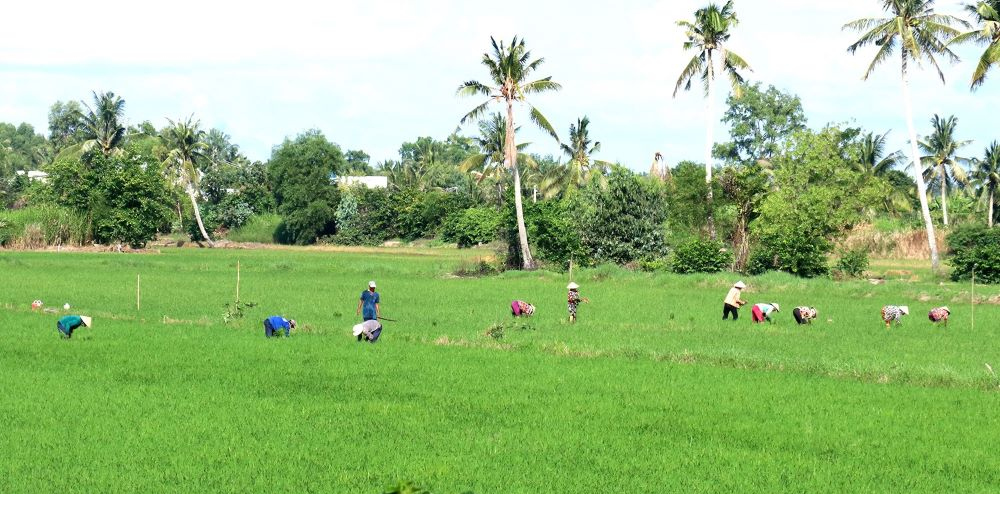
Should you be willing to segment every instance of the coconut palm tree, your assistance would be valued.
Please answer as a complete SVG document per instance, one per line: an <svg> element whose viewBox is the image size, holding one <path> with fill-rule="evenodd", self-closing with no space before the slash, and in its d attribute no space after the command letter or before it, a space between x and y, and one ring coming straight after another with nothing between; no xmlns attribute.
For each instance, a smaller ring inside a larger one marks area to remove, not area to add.
<svg viewBox="0 0 1000 507"><path fill-rule="evenodd" d="M885 144L889 132L880 135L869 132L860 140L857 158L854 162L857 169L861 172L874 176L883 176L890 170L894 169L903 161L904 157L900 150L887 154Z"/></svg>
<svg viewBox="0 0 1000 507"><path fill-rule="evenodd" d="M570 125L569 136L569 144L562 143L560 146L563 153L570 160L565 164L562 176L556 183L564 189L582 186L596 174L602 177L612 164L592 157L601 149L601 143L592 141L589 136L589 119L585 116L578 119L576 123Z"/></svg>
<svg viewBox="0 0 1000 507"><path fill-rule="evenodd" d="M904 161L904 156L900 150L886 154L886 141L888 133L878 135L869 131L859 142L856 158L853 162L856 170L872 177L884 178ZM902 190L894 186L890 194L885 197L883 205L886 211L891 211L895 210L908 211L912 210L910 196Z"/></svg>
<svg viewBox="0 0 1000 507"><path fill-rule="evenodd" d="M986 148L983 159L975 159L973 164L974 170L973 176L978 185L981 198L986 201L987 217L988 226L992 228L994 224L994 215L995 201L998 188L1000 188L1000 143L994 141L990 146Z"/></svg>
<svg viewBox="0 0 1000 507"><path fill-rule="evenodd" d="M497 203L502 205L503 197L503 184L506 171L505 165L506 121L502 113L493 113L488 120L479 121L480 137L472 137L474 144L478 147L479 153L470 156L460 163L458 170L474 176L477 184L488 180L495 186L497 194ZM533 158L523 152L531 143L521 143L516 146L518 165L529 169L537 166ZM515 135L521 127L515 127Z"/></svg>
<svg viewBox="0 0 1000 507"><path fill-rule="evenodd" d="M206 231L200 214L200 210L197 200L199 182L201 173L196 162L204 158L204 153L208 146L204 141L205 133L200 127L200 122L193 120L193 116L183 121L174 121L168 119L169 125L161 132L160 137L164 147L168 150L162 163L165 170L172 179L185 189L191 201L200 233L210 247L214 247L214 243Z"/></svg>
<svg viewBox="0 0 1000 507"><path fill-rule="evenodd" d="M952 180L961 185L967 185L969 181L968 176L962 165L969 165L969 159L957 156L956 152L961 148L969 145L972 141L959 141L955 139L955 130L957 126L957 119L954 115L944 119L935 114L931 122L934 130L931 136L919 141L919 145L926 155L920 159L924 169L923 176L929 180L934 177L934 172L938 172L940 176L941 198L944 226L949 226L947 207L947 191L950 173Z"/></svg>
<svg viewBox="0 0 1000 507"><path fill-rule="evenodd" d="M88 111L80 118L83 135L86 140L82 147L84 153L98 146L105 155L109 155L118 151L126 136L126 128L122 123L125 107L125 100L110 91L100 95L93 91L94 109L82 102L81 103Z"/></svg>
<svg viewBox="0 0 1000 507"><path fill-rule="evenodd" d="M931 219L923 177L918 170L920 158L915 128L913 123L908 71L910 63L930 62L944 83L944 76L937 62L936 56L944 56L954 62L959 59L946 45L944 38L957 36L959 31L951 25L967 25L967 23L953 16L936 14L934 10L934 0L882 0L883 8L890 16L879 18L862 18L846 24L843 28L863 32L862 37L848 47L848 52L854 54L861 48L874 45L878 48L874 57L862 77L866 81L877 66L891 58L898 48L900 54L902 93L904 112L909 134L911 151L911 163L914 168L918 196L928 237L932 268L936 272L939 266L939 260L933 223Z"/></svg>
<svg viewBox="0 0 1000 507"><path fill-rule="evenodd" d="M491 37L492 53L484 53L481 62L489 71L491 81L489 85L474 80L463 83L457 90L458 96L486 96L487 100L465 115L461 120L462 124L480 119L494 102L506 105L506 137L504 145L504 163L513 176L516 217L521 254L524 269L534 269L534 263L530 250L524 221L521 188L521 180L517 159L517 146L515 142L514 105L523 103L529 107L529 119L558 142L558 136L550 123L543 114L527 101L528 96L548 91L558 91L562 86L552 81L550 77L529 81L529 76L545 62L542 58L532 60L524 40L514 36L509 47Z"/></svg>
<svg viewBox="0 0 1000 507"><path fill-rule="evenodd" d="M950 44L970 42L987 46L980 58L976 68L973 73L971 80L970 89L974 91L984 83L987 75L992 66L1000 62L1000 0L982 0L974 4L965 4L964 8L976 22L976 29L960 35L952 40Z"/></svg>
<svg viewBox="0 0 1000 507"><path fill-rule="evenodd" d="M713 3L695 12L694 21L678 21L677 24L685 29L685 34L688 40L682 45L685 50L694 50L695 54L683 70L678 80L673 93L674 98L680 89L690 90L694 78L699 77L704 84L707 110L707 130L705 156L709 232L712 240L716 239L713 205L712 176L712 160L714 109L713 85L716 78L717 69L721 64L721 70L730 79L733 95L738 98L742 95L742 88L745 80L739 72L743 70L752 71L749 64L741 57L730 50L726 44L731 35L730 30L738 24L732 0L728 0L721 8Z"/></svg>

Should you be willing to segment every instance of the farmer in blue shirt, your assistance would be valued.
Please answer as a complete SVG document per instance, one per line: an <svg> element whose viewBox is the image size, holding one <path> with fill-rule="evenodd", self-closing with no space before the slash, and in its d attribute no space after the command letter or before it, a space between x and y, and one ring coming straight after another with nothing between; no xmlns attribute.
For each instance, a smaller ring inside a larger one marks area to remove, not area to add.
<svg viewBox="0 0 1000 507"><path fill-rule="evenodd" d="M272 316L264 320L265 337L269 338L275 335L280 329L284 329L285 335L287 338L290 334L290 330L296 328L296 323L294 319L290 320L280 316Z"/></svg>
<svg viewBox="0 0 1000 507"><path fill-rule="evenodd" d="M380 309L379 305L380 299L379 293L376 292L376 286L375 281L369 281L368 290L361 293L360 299L356 314L363 314L364 321L373 320L378 320L380 317Z"/></svg>
<svg viewBox="0 0 1000 507"><path fill-rule="evenodd" d="M57 327L61 336L67 339L71 338L73 332L80 326L91 327L92 325L92 320L89 316L67 315L58 320Z"/></svg>

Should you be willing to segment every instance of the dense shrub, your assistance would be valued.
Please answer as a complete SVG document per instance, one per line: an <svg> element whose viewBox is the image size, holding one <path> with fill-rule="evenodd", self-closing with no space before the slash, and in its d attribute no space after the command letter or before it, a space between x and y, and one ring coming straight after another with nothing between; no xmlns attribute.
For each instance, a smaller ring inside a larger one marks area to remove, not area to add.
<svg viewBox="0 0 1000 507"><path fill-rule="evenodd" d="M466 248L495 241L502 221L502 216L497 210L487 207L474 207L452 215L445 224L442 231L442 240L458 243L459 247Z"/></svg>
<svg viewBox="0 0 1000 507"><path fill-rule="evenodd" d="M663 226L666 216L663 187L622 168L616 168L608 178L606 190L596 178L582 191L581 200L572 218L580 221L581 244L593 262L610 262L625 264L641 259L662 256L666 251Z"/></svg>
<svg viewBox="0 0 1000 507"><path fill-rule="evenodd" d="M121 155L106 156L100 152L92 152L86 155L82 161L65 160L54 163L49 169L52 198L58 204L75 210L87 219L93 239L102 244L125 243L133 247L141 247L155 237L162 224L169 221L171 196L160 170L160 164L153 158L127 148Z"/></svg>
<svg viewBox="0 0 1000 507"><path fill-rule="evenodd" d="M954 268L951 275L953 280L957 281L970 279L974 270L976 280L988 284L995 284L1000 283L1000 228L989 228L980 225L956 228L949 236L948 240L949 248L955 253L950 262Z"/></svg>
<svg viewBox="0 0 1000 507"><path fill-rule="evenodd" d="M293 140L287 139L279 146L274 149L267 167L278 211L285 219L279 229L279 237L282 242L300 244L314 244L318 238L335 234L337 230L335 214L339 204L340 194L330 177L346 171L346 161L339 147L329 141L318 131L307 131Z"/></svg>
<svg viewBox="0 0 1000 507"><path fill-rule="evenodd" d="M542 261L557 264L565 269L571 259L576 259L579 264L587 256L582 247L574 212L577 208L578 197L570 197L557 200L524 203L525 224L534 259ZM503 239L508 243L507 262L510 267L522 266L515 210L512 197L505 209Z"/></svg>
<svg viewBox="0 0 1000 507"><path fill-rule="evenodd" d="M843 276L857 278L863 276L869 266L868 250L860 248L841 252L840 258L835 267L836 271Z"/></svg>
<svg viewBox="0 0 1000 507"><path fill-rule="evenodd" d="M683 274L690 273L712 273L724 271L729 267L732 261L732 255L726 250L721 242L707 240L695 239L681 245L675 249L671 264L672 271Z"/></svg>
<svg viewBox="0 0 1000 507"><path fill-rule="evenodd" d="M340 205L336 210L337 233L334 239L338 244L357 245L378 245L383 243L394 236L397 220L392 196L387 189L370 189L362 187L353 187L343 192Z"/></svg>
<svg viewBox="0 0 1000 507"><path fill-rule="evenodd" d="M410 189L393 194L394 214L396 218L394 225L394 236L410 241L422 238L431 238L438 234L448 217L470 206L464 197L456 194L437 191L420 192Z"/></svg>
<svg viewBox="0 0 1000 507"><path fill-rule="evenodd" d="M254 214L246 223L239 227L230 231L227 238L232 241L239 242L270 243L277 241L276 236L277 230L282 220L281 215L271 214Z"/></svg>

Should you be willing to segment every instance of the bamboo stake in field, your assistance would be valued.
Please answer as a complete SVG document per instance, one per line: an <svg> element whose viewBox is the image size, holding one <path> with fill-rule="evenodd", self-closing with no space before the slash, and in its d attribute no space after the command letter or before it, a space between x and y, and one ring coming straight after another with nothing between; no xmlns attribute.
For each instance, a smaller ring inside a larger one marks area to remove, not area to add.
<svg viewBox="0 0 1000 507"><path fill-rule="evenodd" d="M975 267L974 265L972 270L971 285L971 329L974 330L975 321L974 316L976 300L975 297Z"/></svg>
<svg viewBox="0 0 1000 507"><path fill-rule="evenodd" d="M573 260L572 257L569 263L569 274L568 272L569 278L569 283L573 283Z"/></svg>
<svg viewBox="0 0 1000 507"><path fill-rule="evenodd" d="M137 274L137 294L136 305L137 311L140 311L141 292L141 288L140 281L141 283L140 274Z"/></svg>
<svg viewBox="0 0 1000 507"><path fill-rule="evenodd" d="M236 290L236 302L238 305L240 298L239 299L240 286L240 262L238 259L237 263L237 267Z"/></svg>

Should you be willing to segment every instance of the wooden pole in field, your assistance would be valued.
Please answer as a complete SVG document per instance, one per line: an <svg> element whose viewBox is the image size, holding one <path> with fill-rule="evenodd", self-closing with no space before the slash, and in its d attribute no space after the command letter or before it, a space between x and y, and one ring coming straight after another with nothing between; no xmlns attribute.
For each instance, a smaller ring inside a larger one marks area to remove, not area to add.
<svg viewBox="0 0 1000 507"><path fill-rule="evenodd" d="M573 280L573 259L571 259L569 263L569 271L568 276L569 274L569 282L571 283Z"/></svg>
<svg viewBox="0 0 1000 507"><path fill-rule="evenodd" d="M974 331L974 313L976 300L975 299L975 265L972 271L972 277L971 300L972 306L971 310L972 328Z"/></svg>
<svg viewBox="0 0 1000 507"><path fill-rule="evenodd" d="M140 274L137 274L137 293L136 298L137 296L136 303L137 311L141 310L140 309L141 293L141 288L140 281L141 283Z"/></svg>
<svg viewBox="0 0 1000 507"><path fill-rule="evenodd" d="M240 262L238 259L237 264L237 268L236 289L236 303L239 303L240 280Z"/></svg>

